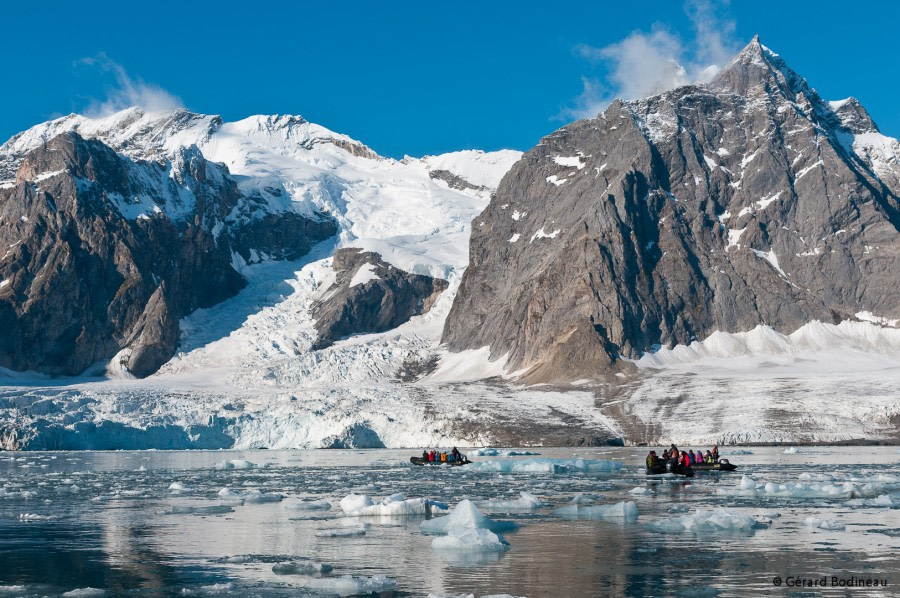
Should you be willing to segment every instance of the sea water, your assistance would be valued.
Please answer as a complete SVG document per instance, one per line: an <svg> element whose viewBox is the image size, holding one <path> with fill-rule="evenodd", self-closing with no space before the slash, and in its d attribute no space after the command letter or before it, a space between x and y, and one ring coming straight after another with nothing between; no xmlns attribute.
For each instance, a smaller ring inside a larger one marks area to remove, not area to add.
<svg viewBox="0 0 900 598"><path fill-rule="evenodd" d="M874 597L900 593L900 456L896 447L798 447L793 453L777 448L744 447L730 456L740 469L730 473L699 473L695 479L646 477L643 466L645 448L528 449L537 455L502 453L474 458L481 466L419 467L407 462L417 451L384 450L352 451L113 452L0 453L0 596L467 596L670 596L845 595L847 583ZM444 516L447 522L425 523Z"/></svg>

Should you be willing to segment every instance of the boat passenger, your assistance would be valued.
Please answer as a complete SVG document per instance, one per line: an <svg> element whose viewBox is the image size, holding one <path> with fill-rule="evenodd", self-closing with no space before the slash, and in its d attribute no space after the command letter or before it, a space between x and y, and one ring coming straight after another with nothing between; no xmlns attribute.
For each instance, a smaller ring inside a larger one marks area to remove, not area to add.
<svg viewBox="0 0 900 598"><path fill-rule="evenodd" d="M668 461L670 457L669 451L670 450L666 449L663 451L662 458L664 461Z"/></svg>
<svg viewBox="0 0 900 598"><path fill-rule="evenodd" d="M424 462L429 460L429 456L427 451L425 450L423 450L422 458Z"/></svg>
<svg viewBox="0 0 900 598"><path fill-rule="evenodd" d="M691 465L690 459L688 454L684 452L682 452L682 466L686 469L690 468L690 463Z"/></svg>
<svg viewBox="0 0 900 598"><path fill-rule="evenodd" d="M713 463L713 458L712 453L708 449L705 456L705 462L711 464Z"/></svg>
<svg viewBox="0 0 900 598"><path fill-rule="evenodd" d="M429 461L434 462L436 459L436 452L437 451L433 450L429 453Z"/></svg>
<svg viewBox="0 0 900 598"><path fill-rule="evenodd" d="M719 454L718 447L717 445L714 445L712 449L712 453L713 459L714 462L718 462L719 458Z"/></svg>
<svg viewBox="0 0 900 598"><path fill-rule="evenodd" d="M648 455L646 459L646 462L648 469L653 467L657 462L656 452L651 450Z"/></svg>
<svg viewBox="0 0 900 598"><path fill-rule="evenodd" d="M446 452L442 452L440 456L440 460L443 464L444 463L447 461L447 454Z"/></svg>
<svg viewBox="0 0 900 598"><path fill-rule="evenodd" d="M458 447L453 447L451 453L456 461L462 461L461 454L457 448Z"/></svg>

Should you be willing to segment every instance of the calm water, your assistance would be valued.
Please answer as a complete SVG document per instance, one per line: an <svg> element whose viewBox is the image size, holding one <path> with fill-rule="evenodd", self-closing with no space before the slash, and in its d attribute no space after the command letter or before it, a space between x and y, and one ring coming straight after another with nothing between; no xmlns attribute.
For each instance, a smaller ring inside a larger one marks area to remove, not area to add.
<svg viewBox="0 0 900 598"><path fill-rule="evenodd" d="M702 474L693 480L648 481L642 467L643 449L536 449L541 457L477 457L478 462L580 457L620 461L625 467L613 473L565 471L499 474L470 468L422 468L405 462L415 451L309 451L0 453L0 596L88 595L125 596L225 595L246 596L348 595L351 591L333 580L348 574L377 585L385 575L397 588L376 595L399 596L511 594L517 596L790 596L900 596L900 455L895 447L857 448L817 447L786 455L784 448L751 448L748 455L722 453L741 466L736 473ZM434 552L432 538L419 532L420 516L346 521L338 502L350 492L380 498L396 493L439 500L454 506L460 499L512 499L524 490L537 496L548 506L528 511L481 509L489 517L519 522L519 530L504 534L511 547L503 553ZM633 499L639 509L638 521L569 519L554 512L577 496L600 505ZM677 521L697 509L725 508L732 514L754 516L760 524L738 531L678 530ZM887 579L887 589L775 587L773 578ZM275 574L274 564L308 561L330 564L334 571L323 577ZM759 484L803 483L807 490L771 492L740 488L743 473ZM370 525L363 536L319 537L315 532L348 526ZM251 490L284 495L284 501L256 503L236 499ZM331 510L299 510L287 508L299 499L329 501ZM216 469L217 462L243 458L257 465L252 469ZM808 524L808 517L837 522L828 530ZM824 483L843 490L829 497L820 493ZM201 512L215 506L220 513ZM219 495L226 486L232 495Z"/></svg>

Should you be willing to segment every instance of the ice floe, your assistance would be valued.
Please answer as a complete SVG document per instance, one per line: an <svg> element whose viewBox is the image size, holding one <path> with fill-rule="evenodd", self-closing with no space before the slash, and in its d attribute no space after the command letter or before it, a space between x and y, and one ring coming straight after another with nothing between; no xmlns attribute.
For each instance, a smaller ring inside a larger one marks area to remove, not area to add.
<svg viewBox="0 0 900 598"><path fill-rule="evenodd" d="M447 535L434 538L431 545L433 549L440 550L475 551L501 551L509 548L509 543L500 535L487 529L479 528L451 527L448 531Z"/></svg>
<svg viewBox="0 0 900 598"><path fill-rule="evenodd" d="M554 512L557 516L565 518L586 519L621 519L625 521L635 521L638 517L638 509L636 503L632 501L623 501L618 503L603 505L592 505L570 504L557 509Z"/></svg>
<svg viewBox="0 0 900 598"><path fill-rule="evenodd" d="M501 499L483 500L476 503L479 507L487 509L498 510L504 509L511 510L528 510L537 509L543 506L541 500L534 495L524 491L520 491L518 498L512 499Z"/></svg>
<svg viewBox="0 0 900 598"><path fill-rule="evenodd" d="M256 464L243 459L233 459L231 460L225 460L220 462L215 465L216 469L228 470L235 469L252 469L256 467Z"/></svg>
<svg viewBox="0 0 900 598"><path fill-rule="evenodd" d="M537 452L525 450L509 449L500 449L489 447L486 447L473 450L469 454L472 456L476 456L480 457L487 456L500 456L504 457L519 456L535 456L541 453Z"/></svg>
<svg viewBox="0 0 900 598"><path fill-rule="evenodd" d="M731 511L721 508L711 510L699 509L691 514L657 520L646 524L647 528L653 531L663 533L677 533L686 532L703 533L732 532L749 533L758 528L765 527L765 523L749 515L739 512Z"/></svg>
<svg viewBox="0 0 900 598"><path fill-rule="evenodd" d="M341 508L346 515L362 517L371 516L413 516L417 515L424 516L431 512L432 507L447 508L441 503L423 498L417 498L407 499L403 493L396 493L377 502L367 495L350 494L340 501Z"/></svg>
<svg viewBox="0 0 900 598"><path fill-rule="evenodd" d="M397 588L396 581L384 575L375 575L371 577L346 575L338 577L303 577L292 583L306 589L341 596L367 595L391 591Z"/></svg>
<svg viewBox="0 0 900 598"><path fill-rule="evenodd" d="M303 511L316 511L329 510L333 507L330 503L324 500L300 500L302 501L289 502L282 505L284 509Z"/></svg>
<svg viewBox="0 0 900 598"><path fill-rule="evenodd" d="M578 472L608 472L617 471L622 468L623 464L617 461L594 459L555 459L543 458L541 459L509 460L493 460L478 462L467 466L468 471L510 473L549 473L560 474Z"/></svg>
<svg viewBox="0 0 900 598"><path fill-rule="evenodd" d="M815 517L809 517L805 519L804 523L809 527L833 531L845 530L845 524L835 519L822 519Z"/></svg>
<svg viewBox="0 0 900 598"><path fill-rule="evenodd" d="M280 575L295 575L316 576L330 573L333 569L332 565L314 562L289 562L287 563L279 563L272 566L273 573Z"/></svg>

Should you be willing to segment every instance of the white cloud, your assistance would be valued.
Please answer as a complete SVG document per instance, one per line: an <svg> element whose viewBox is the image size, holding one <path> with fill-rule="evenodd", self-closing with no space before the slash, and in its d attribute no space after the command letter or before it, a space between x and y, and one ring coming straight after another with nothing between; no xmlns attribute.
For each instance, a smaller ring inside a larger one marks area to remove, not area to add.
<svg viewBox="0 0 900 598"><path fill-rule="evenodd" d="M576 48L578 54L595 64L600 63L606 65L606 77L602 82L596 78L582 76L583 92L561 111L559 119L592 118L604 109L615 98L634 99L656 94L690 83L704 83L710 81L741 46L734 37L735 21L721 18L716 12L714 4L708 0L686 0L685 10L692 23L693 41L686 46L679 36L664 25L654 25L650 32L634 31L621 41L599 48L583 45Z"/></svg>
<svg viewBox="0 0 900 598"><path fill-rule="evenodd" d="M92 116L105 116L133 106L138 106L149 112L160 112L177 109L184 106L181 99L157 85L145 82L139 78L132 78L122 66L101 52L97 56L84 58L77 61L74 65L96 68L113 76L115 84L108 89L107 96L104 100L92 100L85 110L85 114Z"/></svg>

